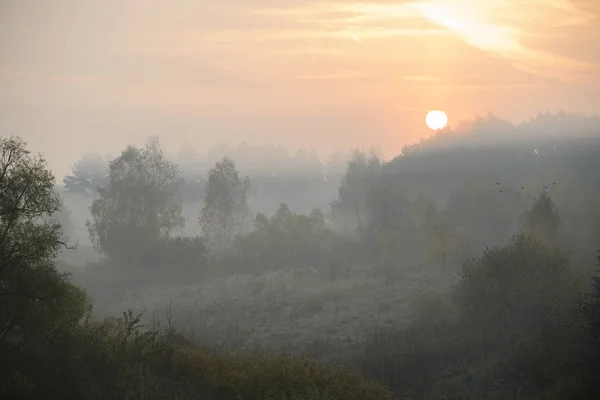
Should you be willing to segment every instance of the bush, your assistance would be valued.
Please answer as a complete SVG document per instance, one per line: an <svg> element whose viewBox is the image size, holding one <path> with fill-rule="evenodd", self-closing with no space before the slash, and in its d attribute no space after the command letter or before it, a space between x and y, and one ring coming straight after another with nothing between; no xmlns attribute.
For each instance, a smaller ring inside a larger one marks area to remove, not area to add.
<svg viewBox="0 0 600 400"><path fill-rule="evenodd" d="M152 278L157 278L162 280L167 279L174 282L186 282L191 279L200 278L207 275L209 262L208 252L204 242L201 237L175 237L165 239L159 242L144 254L144 258L140 266L140 272L147 274L151 271ZM147 277L152 281L151 277Z"/></svg>
<svg viewBox="0 0 600 400"><path fill-rule="evenodd" d="M15 367L0 386L1 398L20 399L42 398L47 399L177 399L262 400L266 399L313 400L369 400L392 399L390 393L382 387L341 368L322 365L310 358L273 357L259 356L238 359L222 354L206 352L189 347L185 339L171 331L144 330L140 323L140 315L136 316L129 312L121 318L109 318L101 322L90 320L63 336L51 347L40 348L37 352L28 351L28 358Z"/></svg>
<svg viewBox="0 0 600 400"><path fill-rule="evenodd" d="M219 399L227 400L242 399L246 400L283 399L326 399L331 398L343 400L378 400L393 399L391 393L380 385L359 376L342 368L322 365L312 358L305 357L295 358L286 356L274 357L259 356L237 359L232 359L222 355L181 348L177 353L174 364L174 373L193 387Z"/></svg>
<svg viewBox="0 0 600 400"><path fill-rule="evenodd" d="M246 271L260 271L290 267L300 267L325 265L328 259L332 255L337 237L327 228L323 213L317 209L308 215L304 215L293 213L286 204L282 204L274 216L269 219L264 215L260 214L256 217L254 230L245 236L238 237L228 258L227 263L238 269L242 269Z"/></svg>
<svg viewBox="0 0 600 400"><path fill-rule="evenodd" d="M310 389L304 393L300 393L290 396L279 396L275 397L269 396L264 400L336 400L336 399L327 394L322 393L315 389Z"/></svg>
<svg viewBox="0 0 600 400"><path fill-rule="evenodd" d="M565 394L584 393L584 380L590 380L585 363L585 325L575 301L582 290L576 276L570 269L568 253L530 235L518 235L505 246L486 250L480 258L465 263L462 276L451 297L444 299L443 295L424 292L413 306L413 317L408 327L377 332L364 344L364 353L354 361L362 372L406 396L418 398L449 399L559 398ZM587 302L589 310L593 309L594 299L593 295Z"/></svg>

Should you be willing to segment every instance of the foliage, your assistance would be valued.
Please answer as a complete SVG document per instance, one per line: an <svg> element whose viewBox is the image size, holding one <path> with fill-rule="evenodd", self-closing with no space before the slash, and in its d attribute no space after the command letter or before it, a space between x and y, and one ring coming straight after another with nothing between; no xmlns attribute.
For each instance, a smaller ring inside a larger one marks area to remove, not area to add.
<svg viewBox="0 0 600 400"><path fill-rule="evenodd" d="M248 235L239 238L235 244L235 257L242 263L246 269L256 268L265 269L307 266L315 265L323 262L333 246L334 237L331 231L326 227L324 215L318 208L308 215L294 214L286 204L281 204L277 212L269 219L263 214L258 214L255 219L255 227Z"/></svg>
<svg viewBox="0 0 600 400"><path fill-rule="evenodd" d="M66 175L63 180L66 190L72 193L82 193L91 196L97 194L97 188L105 185L108 177L108 164L103 157L96 153L87 153L82 156L82 158L75 163L72 168L72 175Z"/></svg>
<svg viewBox="0 0 600 400"><path fill-rule="evenodd" d="M45 215L45 218L53 221L57 224L61 226L62 233L66 239L70 240L74 233L74 229L73 222L71 216L71 210L63 203L61 198L61 203L59 208L51 215Z"/></svg>
<svg viewBox="0 0 600 400"><path fill-rule="evenodd" d="M576 299L582 289L569 268L569 254L528 235L517 235L505 246L486 250L480 258L466 262L459 282L451 296L429 293L418 298L413 309L411 324L405 328L391 328L375 333L365 345L365 353L355 361L362 372L378 379L405 395L416 398L474 399L479 398L563 398L568 394L585 398L585 393L592 393L586 387L589 375L586 360L586 336Z"/></svg>
<svg viewBox="0 0 600 400"><path fill-rule="evenodd" d="M374 179L378 177L382 169L382 162L373 152L369 155L359 150L355 150L347 165L346 171L339 186L338 197L331 205L331 218L342 230L355 229L362 238L367 234L366 230L366 214L368 206L368 199L370 191L370 186Z"/></svg>
<svg viewBox="0 0 600 400"><path fill-rule="evenodd" d="M174 230L183 227L182 202L179 187L183 181L177 167L165 159L157 138L151 138L144 148L140 149L130 146L117 158L110 163L108 183L105 187L99 188L98 196L94 201L91 207L92 220L87 222L90 237L97 250L113 259L124 259L131 260L132 255L141 254L162 240L169 237Z"/></svg>
<svg viewBox="0 0 600 400"><path fill-rule="evenodd" d="M306 393L310 399L392 399L391 394L381 386L340 368L322 365L310 358L266 357L236 358L191 348L189 341L174 331L171 326L161 333L157 324L146 330L141 324L141 314L123 313L123 318L109 318L100 322L91 316L87 297L55 268L54 259L62 242L60 226L55 219L41 218L46 214L50 216L60 208L60 202L54 191L54 178L46 168L44 159L31 157L20 138L1 139L0 147L0 287L0 397L14 399L198 399L230 399L263 400L268 397L302 399ZM202 242L197 239L168 238L158 243L173 250L159 249L155 255L199 251L192 259L202 256Z"/></svg>
<svg viewBox="0 0 600 400"><path fill-rule="evenodd" d="M291 357L287 356L271 357L258 356L233 359L216 354L185 350L179 351L175 360L174 373L186 380L194 388L203 388L206 393L223 400L234 399L254 400L275 399L302 399L302 395L307 392L313 396L307 398L311 400L318 394L317 399L383 400L392 398L391 394L381 386L340 367L326 366L309 357Z"/></svg>
<svg viewBox="0 0 600 400"><path fill-rule="evenodd" d="M54 176L47 170L45 160L40 157L32 157L26 147L26 143L19 138L0 138L0 357L0 386L4 388L12 380L18 380L25 385L29 379L33 361L49 347L56 345L69 330L74 328L89 311L89 304L84 293L69 283L68 277L57 270L54 261L60 247L65 245L60 225L55 221L43 217L53 214L60 209L60 201L54 190Z"/></svg>
<svg viewBox="0 0 600 400"><path fill-rule="evenodd" d="M392 179L385 175L383 175L374 180L371 188L368 193L366 207L368 213L367 230L370 234L375 234L378 232L394 229L407 230L410 224L408 209L410 203L405 190L397 180Z"/></svg>
<svg viewBox="0 0 600 400"><path fill-rule="evenodd" d="M313 388L306 391L306 393L298 392L292 395L288 396L269 396L264 400L334 400L336 399L328 395Z"/></svg>
<svg viewBox="0 0 600 400"><path fill-rule="evenodd" d="M579 371L581 376L579 377L586 389L591 393L596 393L600 388L598 372L600 367L600 250L598 250L597 258L598 262L598 268L592 278L592 283L590 292L585 294L580 300L580 310L585 322L582 330L583 334L580 340L582 344L584 351L581 358L583 359L582 366Z"/></svg>
<svg viewBox="0 0 600 400"><path fill-rule="evenodd" d="M532 237L521 235L514 237L506 247L486 250L480 259L465 263L460 283L457 289L456 298L464 323L478 327L481 331L482 346L505 346L512 342L517 342L531 339L529 335L536 335L541 326L557 326L567 318L565 308L576 292L573 278L568 269L569 263L569 254L561 250L549 247Z"/></svg>
<svg viewBox="0 0 600 400"><path fill-rule="evenodd" d="M592 279L592 289L589 298L588 307L588 318L590 322L590 329L597 353L598 356L600 356L600 274L600 249L598 252L598 267L597 274ZM600 358L598 360L600 365Z"/></svg>
<svg viewBox="0 0 600 400"><path fill-rule="evenodd" d="M442 216L438 215L431 224L429 229L433 239L433 243L428 254L430 256L439 260L440 260L442 271L445 271L449 258L461 256L461 252L465 250L465 240L456 227L447 219Z"/></svg>
<svg viewBox="0 0 600 400"><path fill-rule="evenodd" d="M260 400L271 398L319 400L340 399L392 399L390 393L381 386L340 368L322 365L309 358L259 356L240 358L193 349L187 340L171 330L161 331L156 325L151 329L144 329L140 322L140 316L127 311L122 318L109 318L100 322L92 320L68 333L56 347L47 348L45 352L30 360L12 379L0 386L0 394L13 398L42 398L137 399L231 399Z"/></svg>
<svg viewBox="0 0 600 400"><path fill-rule="evenodd" d="M523 210L522 193L510 187L504 187L494 176L482 176L478 178L469 180L458 190L451 193L446 206L447 210L446 214L449 220L456 226L461 227L479 251L489 246L503 245L518 230L521 223L519 218Z"/></svg>
<svg viewBox="0 0 600 400"><path fill-rule="evenodd" d="M210 170L205 196L205 204L199 216L199 222L208 245L213 251L222 256L231 246L235 238L246 231L250 212L247 205L247 193L251 183L249 177L241 178L234 162L228 158L224 158L216 163L214 168Z"/></svg>
<svg viewBox="0 0 600 400"><path fill-rule="evenodd" d="M544 189L535 203L525 212L525 219L522 230L527 234L531 235L549 244L555 245L559 243L560 233L560 218L550 195Z"/></svg>
<svg viewBox="0 0 600 400"><path fill-rule="evenodd" d="M205 276L208 272L209 258L208 250L203 239L199 237L187 237L177 236L164 239L151 248L143 256L142 261L146 267L142 276L138 276L137 279L142 279L149 283L158 281L175 283L188 282L191 280Z"/></svg>

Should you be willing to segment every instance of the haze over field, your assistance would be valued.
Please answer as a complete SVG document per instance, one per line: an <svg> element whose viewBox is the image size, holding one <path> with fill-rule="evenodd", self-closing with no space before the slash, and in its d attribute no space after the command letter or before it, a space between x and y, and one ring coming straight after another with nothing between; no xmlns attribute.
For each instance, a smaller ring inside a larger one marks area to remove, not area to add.
<svg viewBox="0 0 600 400"><path fill-rule="evenodd" d="M0 1L0 398L122 400L385 400L418 399L493 400L588 399L600 392L600 2L595 0L248 0Z"/></svg>

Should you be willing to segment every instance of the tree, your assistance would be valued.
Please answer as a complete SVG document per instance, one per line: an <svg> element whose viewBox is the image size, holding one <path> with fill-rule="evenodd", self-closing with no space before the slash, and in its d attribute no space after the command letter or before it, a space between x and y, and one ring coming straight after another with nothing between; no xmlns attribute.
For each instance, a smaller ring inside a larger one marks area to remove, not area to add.
<svg viewBox="0 0 600 400"><path fill-rule="evenodd" d="M110 163L108 181L106 186L99 188L97 197L90 208L93 220L88 220L87 224L91 240L97 250L113 259L126 258L131 261L133 256L142 253L162 240L169 238L173 231L184 226L184 219L182 215L182 201L179 188L183 181L177 166L165 159L157 138L150 138L142 150L131 146L127 147L120 156Z"/></svg>
<svg viewBox="0 0 600 400"><path fill-rule="evenodd" d="M383 267L387 270L386 274L393 274L402 256L407 250L412 249L418 241L415 235L415 230L410 213L410 203L403 186L399 179L382 175L372 179L367 195L366 212L366 220L364 227L363 241L367 244L369 251L379 255Z"/></svg>
<svg viewBox="0 0 600 400"><path fill-rule="evenodd" d="M201 211L199 218L199 224L203 232L205 239L212 250L221 255L229 249L238 235L245 232L249 224L250 211L247 204L248 191L251 185L250 177L241 178L233 160L226 157L216 163L214 168L210 170L205 195L205 204Z"/></svg>
<svg viewBox="0 0 600 400"><path fill-rule="evenodd" d="M466 184L456 183L460 188L450 194L447 204L446 214L454 225L462 227L472 241L474 247L481 250L488 246L502 245L508 241L515 232L519 230L522 221L518 218L523 213L522 194L508 187L503 187L499 190L495 178L482 173L480 177L469 179Z"/></svg>
<svg viewBox="0 0 600 400"><path fill-rule="evenodd" d="M66 241L70 241L75 233L75 228L72 221L71 215L71 211L64 201L59 191L55 191L55 196L59 199L60 205L58 209L54 213L50 214L45 214L43 218L44 221L50 221L56 223L60 225L63 236Z"/></svg>
<svg viewBox="0 0 600 400"><path fill-rule="evenodd" d="M582 297L580 303L580 308L581 314L584 318L584 333L582 342L584 345L586 361L583 370L584 381L590 393L597 393L600 386L600 382L598 379L598 373L600 365L600 250L598 250L597 257L597 263L598 267L592 277L591 291Z"/></svg>
<svg viewBox="0 0 600 400"><path fill-rule="evenodd" d="M525 220L522 229L524 233L531 235L549 244L558 244L560 237L560 218L550 195L544 190L536 201L525 213Z"/></svg>
<svg viewBox="0 0 600 400"><path fill-rule="evenodd" d="M254 223L254 229L248 234L236 240L234 246L234 254L237 259L246 269L251 268L255 269L315 266L324 262L334 245L332 232L327 228L322 211L318 209L313 210L309 215L297 214L291 211L285 203L281 203L279 208L270 219L263 214L257 214Z"/></svg>
<svg viewBox="0 0 600 400"><path fill-rule="evenodd" d="M364 237L366 226L367 212L369 196L371 187L379 176L382 170L382 165L381 161L373 151L370 155L356 149L347 165L346 172L340 184L338 191L338 198L331 205L331 209L332 219L343 227L347 225L354 228L360 236Z"/></svg>
<svg viewBox="0 0 600 400"><path fill-rule="evenodd" d="M75 163L72 168L72 175L66 175L63 180L66 190L72 193L83 193L87 195L94 195L97 191L97 187L105 185L108 173L108 166L106 160L100 155L96 153L87 153L82 156L82 158Z"/></svg>
<svg viewBox="0 0 600 400"><path fill-rule="evenodd" d="M26 148L26 143L17 137L0 138L0 360L0 389L19 375L27 377L27 373L35 363L35 356L59 340L63 332L77 324L89 311L89 304L84 293L69 283L68 276L57 271L55 260L61 246L66 246L60 224L50 217L60 209L62 203L54 190L54 177L46 166L46 161L40 156L34 158Z"/></svg>
<svg viewBox="0 0 600 400"><path fill-rule="evenodd" d="M434 242L430 250L430 256L440 259L442 271L445 272L448 258L457 255L460 249L460 242L456 231L457 231L453 224L443 217L438 215L433 222L430 227Z"/></svg>
<svg viewBox="0 0 600 400"><path fill-rule="evenodd" d="M597 274L593 276L592 289L590 296L590 303L589 316L592 334L594 341L598 365L600 365L600 274L600 249L598 252L598 265Z"/></svg>
<svg viewBox="0 0 600 400"><path fill-rule="evenodd" d="M461 279L457 288L455 299L459 307L461 320L473 335L473 350L478 349L484 360L496 355L512 360L504 365L510 367L502 372L514 382L541 382L561 374L561 365L555 361L565 357L571 351L568 326L573 324L571 311L575 305L577 286L576 278L569 269L570 258L569 253L559 248L551 246L530 235L518 235L513 238L508 245L486 250L481 258L464 263ZM497 373L506 367L499 366ZM533 367L544 364L545 368Z"/></svg>
<svg viewBox="0 0 600 400"><path fill-rule="evenodd" d="M410 203L406 195L406 191L398 179L390 178L384 175L379 177L373 178L366 199L367 221L367 228L370 234L376 234L379 232L393 230L404 230L412 225L409 211Z"/></svg>

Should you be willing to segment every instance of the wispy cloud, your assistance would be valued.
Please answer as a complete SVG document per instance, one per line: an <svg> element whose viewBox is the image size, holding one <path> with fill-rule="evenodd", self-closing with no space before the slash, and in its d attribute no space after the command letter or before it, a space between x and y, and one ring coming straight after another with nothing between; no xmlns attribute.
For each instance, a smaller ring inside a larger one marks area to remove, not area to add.
<svg viewBox="0 0 600 400"><path fill-rule="evenodd" d="M274 36L288 37L292 36L301 37L342 38L361 41L373 38L401 36L415 36L453 34L465 43L486 53L510 61L513 67L522 71L550 78L567 81L575 80L580 75L593 70L594 66L587 62L551 52L534 43L536 37L561 34L552 30L590 24L598 16L568 0L442 0L362 3L350 1L310 4L296 8L284 8L255 11L266 16L275 16L304 24L312 28L306 31L293 33L288 31L271 32ZM416 20L428 28L419 29L414 26ZM433 28L425 23L437 25L440 29Z"/></svg>
<svg viewBox="0 0 600 400"><path fill-rule="evenodd" d="M563 0L507 1L490 0L486 2L447 0L428 1L411 5L425 18L451 30L462 38L466 43L491 54L511 60L514 67L530 73L557 79L570 81L576 78L577 74L586 72L593 68L589 63L550 53L524 43L524 37L538 32L541 27L532 21L528 24L516 23L525 16L535 16L535 12L548 13L548 8L561 10L561 14L552 18L546 17L541 25L545 28L587 23L594 17ZM494 22L495 18L504 22Z"/></svg>
<svg viewBox="0 0 600 400"><path fill-rule="evenodd" d="M194 42L199 43L208 42L212 43L229 42L249 43L264 42L274 42L298 39L326 39L359 40L371 38L380 38L406 36L418 36L445 35L450 33L447 29L437 28L403 28L381 27L337 26L319 26L308 29L294 29L278 30L274 29L234 30L215 30L203 33L196 33L192 32L168 36L162 38L190 43Z"/></svg>

